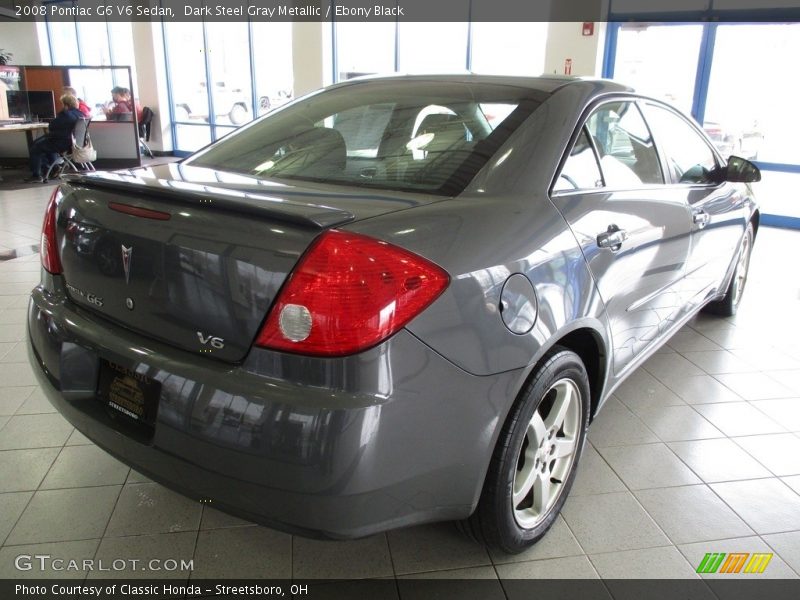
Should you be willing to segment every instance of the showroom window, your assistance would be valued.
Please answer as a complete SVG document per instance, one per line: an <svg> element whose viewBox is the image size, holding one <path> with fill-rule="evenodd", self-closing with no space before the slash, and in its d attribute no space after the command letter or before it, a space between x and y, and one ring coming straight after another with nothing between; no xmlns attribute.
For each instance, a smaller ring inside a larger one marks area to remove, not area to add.
<svg viewBox="0 0 800 600"><path fill-rule="evenodd" d="M396 23L388 22L365 23L343 22L336 22L335 31L336 68L335 79L341 81L363 75L378 73L389 73L396 70L396 55L395 51L397 27ZM364 47L368 47L371 51L363 52Z"/></svg>
<svg viewBox="0 0 800 600"><path fill-rule="evenodd" d="M603 76L631 85L639 91L667 101L695 117L724 158L735 155L754 161L762 171L762 181L753 185L762 211L762 223L796 228L800 228L800 202L788 191L800 186L800 157L796 150L796 141L800 136L800 121L784 117L794 113L798 89L795 79L788 76L792 59L800 54L800 23L768 23L726 22L725 11L701 15L692 23L660 23L631 22L636 15L617 15L614 22L609 23ZM699 23L701 17L713 17L712 22Z"/></svg>
<svg viewBox="0 0 800 600"><path fill-rule="evenodd" d="M44 24L49 52L49 64L55 66L122 66L131 68L131 79L125 69L107 69L92 71L77 69L69 70L69 83L92 108L97 116L102 114L102 109L111 99L110 90L116 86L131 87L131 81L136 81L131 24L122 22L52 21L46 20Z"/></svg>
<svg viewBox="0 0 800 600"><path fill-rule="evenodd" d="M357 76L398 72L409 73L461 73L468 71L485 74L510 75L537 75L543 72L548 23L518 23L466 22L466 16L463 22L437 23L368 23L335 22L333 39L335 63L334 81L343 81ZM362 51L367 46L370 52Z"/></svg>
<svg viewBox="0 0 800 600"><path fill-rule="evenodd" d="M398 26L398 71L410 73L443 73L462 72L468 69L468 34L469 24L464 22L436 23L404 22Z"/></svg>
<svg viewBox="0 0 800 600"><path fill-rule="evenodd" d="M49 53L49 64L54 65L99 66L131 66L134 82L136 79L131 23L99 21L95 22L81 21L54 21L46 20L45 24ZM128 86L127 78L123 81L114 81L109 88L115 85ZM68 5L77 4L76 2L64 2Z"/></svg>
<svg viewBox="0 0 800 600"><path fill-rule="evenodd" d="M175 149L178 154L188 154L231 132L241 125L291 99L293 91L291 23L241 22L170 22L163 25L168 83Z"/></svg>
<svg viewBox="0 0 800 600"><path fill-rule="evenodd" d="M614 77L634 87L638 91L664 100L686 112L692 111L695 80L703 31L703 26L698 24L654 26L646 24L627 24L619 29ZM664 48L669 48L670 52L665 52Z"/></svg>
<svg viewBox="0 0 800 600"><path fill-rule="evenodd" d="M548 23L544 22L497 23L491 22L477 22L471 24L470 55L469 69L474 72L483 74L528 76L540 74L544 71L545 51L547 39Z"/></svg>

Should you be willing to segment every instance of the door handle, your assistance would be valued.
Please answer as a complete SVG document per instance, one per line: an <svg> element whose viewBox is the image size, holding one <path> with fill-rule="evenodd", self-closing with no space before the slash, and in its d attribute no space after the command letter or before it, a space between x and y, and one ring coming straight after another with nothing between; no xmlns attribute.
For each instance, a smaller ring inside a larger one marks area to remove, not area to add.
<svg viewBox="0 0 800 600"><path fill-rule="evenodd" d="M710 219L708 213L703 210L698 210L693 212L693 222L701 229L705 227L708 223Z"/></svg>
<svg viewBox="0 0 800 600"><path fill-rule="evenodd" d="M596 239L598 247L603 248L608 248L614 251L618 251L621 247L623 242L629 238L627 231L620 228L614 224L608 226L607 231L598 234Z"/></svg>

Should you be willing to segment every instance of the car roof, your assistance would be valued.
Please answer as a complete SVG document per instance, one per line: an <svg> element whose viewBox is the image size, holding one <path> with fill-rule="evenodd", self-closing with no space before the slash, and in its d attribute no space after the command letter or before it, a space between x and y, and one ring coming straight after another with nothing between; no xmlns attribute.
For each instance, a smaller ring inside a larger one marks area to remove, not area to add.
<svg viewBox="0 0 800 600"><path fill-rule="evenodd" d="M596 95L619 92L632 93L633 88L611 80L598 78L553 75L533 76L529 77L523 76L488 75L470 73L460 74L436 74L414 75L401 74L387 75L370 75L353 78L339 83L335 87L374 81L393 81L424 82L489 84L522 87L550 94L564 87L572 85L580 85L593 88Z"/></svg>

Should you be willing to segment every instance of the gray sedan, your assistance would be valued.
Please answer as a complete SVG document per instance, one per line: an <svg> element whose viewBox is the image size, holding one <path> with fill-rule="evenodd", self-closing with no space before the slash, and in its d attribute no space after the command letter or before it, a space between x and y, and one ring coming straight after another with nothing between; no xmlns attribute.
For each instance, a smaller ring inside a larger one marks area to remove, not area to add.
<svg viewBox="0 0 800 600"><path fill-rule="evenodd" d="M53 194L44 220L41 284L33 290L28 315L30 359L51 402L78 430L110 453L165 486L252 521L310 536L346 539L422 522L458 519L468 532L494 548L517 553L544 536L569 494L591 419L621 382L701 309L732 316L741 299L760 216L748 183L760 179L757 168L742 158L720 156L699 126L671 107L612 82L551 77L420 76L354 80L295 100L176 164L70 177Z"/></svg>

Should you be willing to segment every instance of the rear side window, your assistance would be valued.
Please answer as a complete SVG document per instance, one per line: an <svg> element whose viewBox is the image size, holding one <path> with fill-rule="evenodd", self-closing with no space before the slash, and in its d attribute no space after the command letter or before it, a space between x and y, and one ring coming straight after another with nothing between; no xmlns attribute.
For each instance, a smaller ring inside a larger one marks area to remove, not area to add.
<svg viewBox="0 0 800 600"><path fill-rule="evenodd" d="M625 188L636 187L646 184L662 184L664 180L654 143L643 117L634 103L625 101L604 104L598 108L587 121L586 126L598 150L601 168L606 186L614 188Z"/></svg>
<svg viewBox="0 0 800 600"><path fill-rule="evenodd" d="M693 128L686 120L669 110L656 105L646 105L645 111L656 138L664 149L667 164L674 182L679 183L713 183L712 171L717 167L717 161L714 153L698 131Z"/></svg>
<svg viewBox="0 0 800 600"><path fill-rule="evenodd" d="M553 187L553 191L566 191L592 189L602 187L603 181L595 153L590 142L586 128L583 128L563 166L560 174Z"/></svg>

